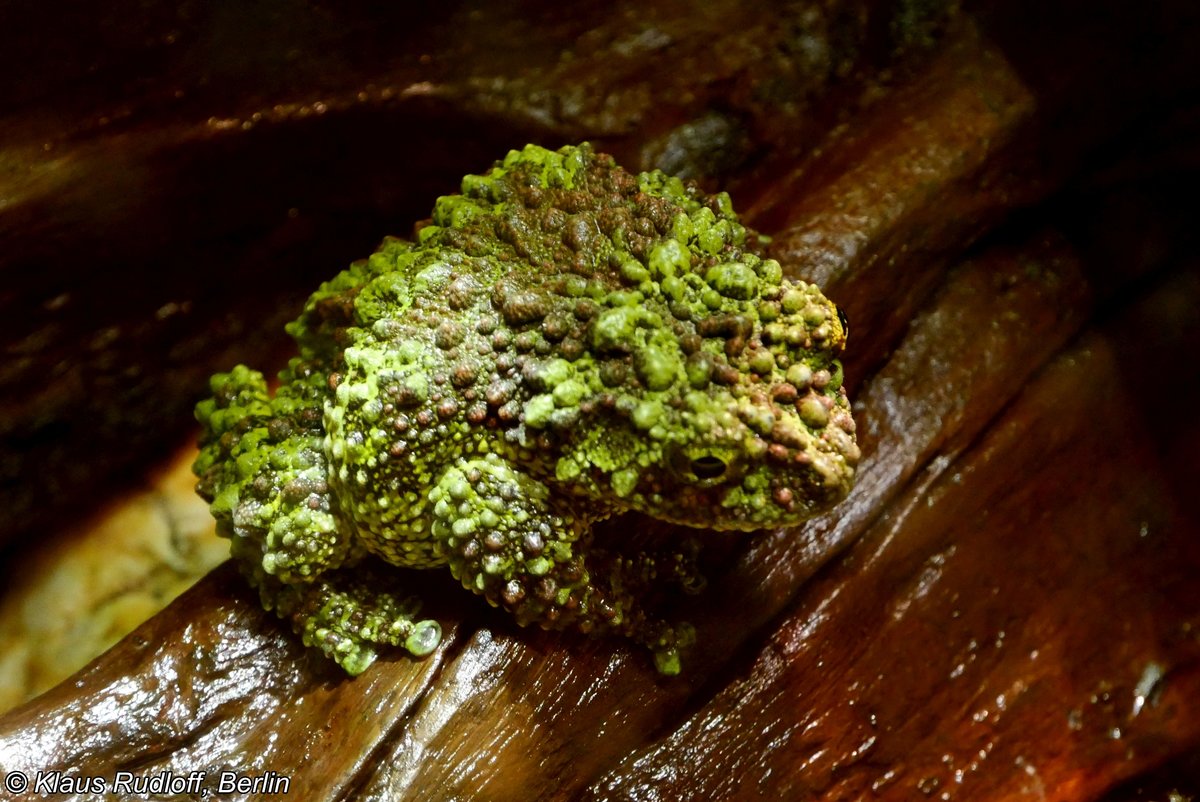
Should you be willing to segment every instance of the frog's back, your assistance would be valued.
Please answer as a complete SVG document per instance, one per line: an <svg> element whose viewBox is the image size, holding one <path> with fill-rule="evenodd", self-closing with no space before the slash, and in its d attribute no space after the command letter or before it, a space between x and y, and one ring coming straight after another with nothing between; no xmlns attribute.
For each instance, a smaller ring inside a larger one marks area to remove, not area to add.
<svg viewBox="0 0 1200 802"><path fill-rule="evenodd" d="M552 437L526 438L522 425L523 406L539 387L536 366L557 354L572 358L584 352L582 334L588 311L587 293L611 290L607 254L579 256L588 237L599 233L595 219L602 201L581 190L571 203L578 213L591 213L576 220L549 200L534 178L514 198L512 182L475 176L463 182L465 195L440 198L430 225L419 231L417 243L388 238L370 258L356 263L316 291L291 329L305 358L326 364L333 393L323 410L331 483L367 547L393 563L424 568L445 561L429 532L428 492L447 468L474 455L498 452L533 472L552 461ZM630 178L624 190L635 193L637 183Z"/></svg>

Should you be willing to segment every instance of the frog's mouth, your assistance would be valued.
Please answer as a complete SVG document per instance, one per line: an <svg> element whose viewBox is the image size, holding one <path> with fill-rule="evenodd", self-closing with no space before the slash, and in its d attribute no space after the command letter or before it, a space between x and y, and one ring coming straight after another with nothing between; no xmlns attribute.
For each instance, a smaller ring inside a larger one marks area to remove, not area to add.
<svg viewBox="0 0 1200 802"><path fill-rule="evenodd" d="M738 504L729 503L732 488L717 486L702 488L691 486L664 487L650 493L640 494L632 500L632 508L651 517L677 525L701 529L751 532L779 524L789 523L786 510L765 508L750 510Z"/></svg>
<svg viewBox="0 0 1200 802"><path fill-rule="evenodd" d="M671 470L657 476L644 476L636 491L627 501L631 507L653 518L688 527L721 530L751 531L763 528L787 513L782 509L771 510L759 509L750 515L742 501L746 496L742 467L737 461L724 459L721 455L707 453L678 458L673 462Z"/></svg>
<svg viewBox="0 0 1200 802"><path fill-rule="evenodd" d="M654 518L685 526L723 531L753 531L776 526L794 525L836 504L845 493L840 488L823 486L818 475L793 459L780 459L778 465L749 460L730 449L709 446L696 448L677 448L668 453L668 471L644 473L635 491L626 501L631 507Z"/></svg>

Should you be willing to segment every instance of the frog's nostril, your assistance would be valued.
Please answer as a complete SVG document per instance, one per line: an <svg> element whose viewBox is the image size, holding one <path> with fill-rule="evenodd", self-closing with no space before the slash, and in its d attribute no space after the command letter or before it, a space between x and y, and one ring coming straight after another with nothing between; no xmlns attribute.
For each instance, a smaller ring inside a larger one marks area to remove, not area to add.
<svg viewBox="0 0 1200 802"><path fill-rule="evenodd" d="M723 460L711 455L706 455L692 460L691 465L691 469L695 476L700 479L710 479L717 478L723 475L727 468L726 464Z"/></svg>

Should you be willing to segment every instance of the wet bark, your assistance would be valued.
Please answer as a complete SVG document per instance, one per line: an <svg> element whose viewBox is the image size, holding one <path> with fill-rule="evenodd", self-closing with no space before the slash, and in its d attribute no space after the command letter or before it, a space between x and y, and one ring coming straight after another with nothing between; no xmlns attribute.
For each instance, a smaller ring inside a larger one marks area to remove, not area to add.
<svg viewBox="0 0 1200 802"><path fill-rule="evenodd" d="M112 773L277 772L312 799L880 799L1139 798L1139 785L1195 793L1200 725L1200 508L1195 497L1200 379L1190 364L1200 344L1200 271L1193 253L1200 115L1183 103L1200 85L1184 3L1147 10L1111 6L1083 18L1063 8L1024 28L1012 3L921 18L917 4L828 3L817 13L661 6L531 16L463 5L407 22L393 44L360 20L333 35L314 17L296 33L267 35L264 54L194 79L194 63L166 47L162 80L113 80L150 57L135 45L97 85L51 76L0 129L22 166L4 213L10 295L37 333L6 392L6 465L52 474L86 439L128 447L44 483L10 482L10 535L50 519L41 508L136 460L178 427L209 371L281 347L273 333L314 283L416 217L458 177L524 141L594 140L632 167L664 165L730 191L791 273L820 282L851 318L846 373L865 456L854 493L831 514L793 530L712 539L706 591L675 602L672 613L697 625L698 643L680 678L658 678L646 656L617 641L521 630L438 574L409 576L447 632L441 648L424 662L394 654L354 681L298 645L226 565L68 682L0 719L0 771ZM117 156L124 175L145 168L132 200L102 174ZM205 16L183 49L194 56L226 28ZM607 529L671 537L670 528L628 515ZM90 122L39 145L54 128L49 109ZM93 269L38 270L100 252ZM284 56L327 49L324 69ZM88 352L89 333L115 326L119 334Z"/></svg>

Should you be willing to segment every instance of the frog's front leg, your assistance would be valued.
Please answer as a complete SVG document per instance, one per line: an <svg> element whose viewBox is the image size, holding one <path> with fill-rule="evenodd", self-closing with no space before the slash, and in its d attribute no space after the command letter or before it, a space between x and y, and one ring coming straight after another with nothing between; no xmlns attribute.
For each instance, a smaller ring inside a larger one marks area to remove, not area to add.
<svg viewBox="0 0 1200 802"><path fill-rule="evenodd" d="M691 627L673 627L647 614L641 600L644 583L628 580L645 572L643 561L587 560L591 524L597 519L593 502L582 502L574 509L569 498L556 497L545 484L520 471L494 453L448 468L430 493L434 519L432 531L444 547L452 572L464 586L512 612L521 625L536 624L549 629L576 628L584 632L612 632L627 636L653 650L657 668L664 674L679 673L679 649L691 642Z"/></svg>
<svg viewBox="0 0 1200 802"><path fill-rule="evenodd" d="M203 431L195 471L201 479L197 490L209 501L220 533L232 541L231 554L259 593L265 607L289 621L307 645L317 647L352 674L359 674L375 659L375 645L401 645L417 656L428 654L441 639L437 622L416 619L418 603L389 591L386 578L375 578L352 535L353 524L341 515L328 481L321 410L322 373L303 374L303 363L291 365L292 380L271 397L261 374L243 367L213 378L213 398L197 407Z"/></svg>
<svg viewBox="0 0 1200 802"><path fill-rule="evenodd" d="M329 572L308 583L288 585L267 577L258 583L264 605L289 621L307 646L318 648L353 676L361 673L376 660L376 646L400 646L416 657L423 657L433 651L441 641L441 629L436 621L418 619L420 602L417 598L396 593L387 587L389 579L368 568L365 562L353 568Z"/></svg>

